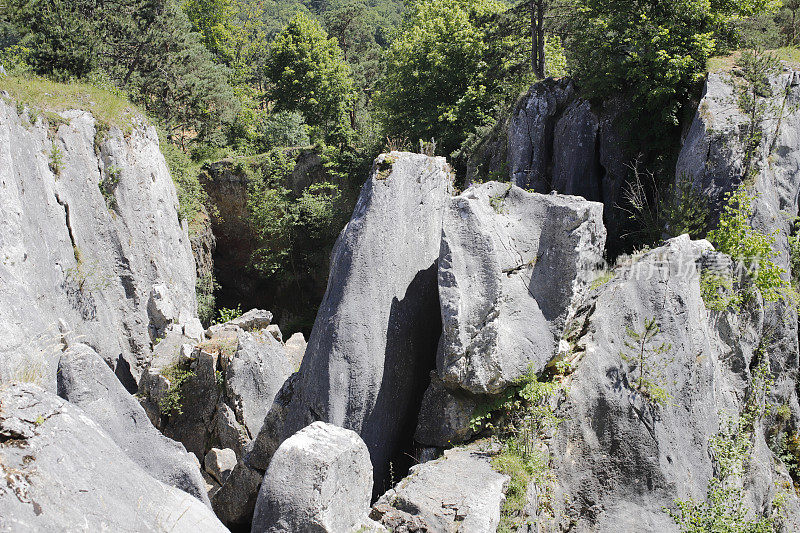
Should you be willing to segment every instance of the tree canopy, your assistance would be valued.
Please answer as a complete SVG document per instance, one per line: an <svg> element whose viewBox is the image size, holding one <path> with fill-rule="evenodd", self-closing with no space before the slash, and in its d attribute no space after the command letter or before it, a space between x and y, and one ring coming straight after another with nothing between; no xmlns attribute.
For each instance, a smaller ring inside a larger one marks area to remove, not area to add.
<svg viewBox="0 0 800 533"><path fill-rule="evenodd" d="M336 39L328 38L319 21L301 13L294 17L283 31L275 37L271 45L265 67L266 76L270 80L269 97L277 110L301 112L310 125L325 134L331 133L346 121L346 114L354 93L350 67L344 60Z"/></svg>

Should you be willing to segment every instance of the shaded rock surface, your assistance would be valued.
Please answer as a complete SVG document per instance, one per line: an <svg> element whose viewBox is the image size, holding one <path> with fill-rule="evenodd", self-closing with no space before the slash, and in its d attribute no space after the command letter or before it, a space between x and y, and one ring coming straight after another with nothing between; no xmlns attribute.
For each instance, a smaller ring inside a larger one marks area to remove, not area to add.
<svg viewBox="0 0 800 533"><path fill-rule="evenodd" d="M61 330L73 332L111 364L128 390L136 390L136 383L150 355L151 343L159 333L147 306L155 285L164 285L172 306L167 322L178 324L182 316L188 319L196 316L195 269L187 228L179 221L177 195L161 152L155 128L133 118L134 126L128 136L116 127L98 135L95 118L83 111L62 112L65 123L53 125L54 134L41 117L32 127L17 112L12 102L0 101L0 379L6 380L32 373L39 374L42 384L54 392L57 357L54 352ZM52 152L57 149L62 155L56 174L50 164Z"/></svg>
<svg viewBox="0 0 800 533"><path fill-rule="evenodd" d="M363 522L368 512L372 490L372 468L367 447L356 433L324 422L315 422L284 441L276 451L264 477L257 501L252 528L253 533L292 533L297 531L336 533L356 530Z"/></svg>
<svg viewBox="0 0 800 533"><path fill-rule="evenodd" d="M164 436L151 423L141 405L127 392L107 365L94 350L82 343L69 348L61 357L58 368L58 395L79 407L110 436L119 447L135 462L152 476L162 482L188 492L211 507L197 462L191 458L182 445Z"/></svg>
<svg viewBox="0 0 800 533"><path fill-rule="evenodd" d="M61 531L68 525L94 531L108 531L219 532L227 531L211 511L197 499L182 491L164 484L152 477L126 454L99 425L78 408L36 386L25 384L13 384L0 389L0 472L7 481L0 490L0 531Z"/></svg>
<svg viewBox="0 0 800 533"><path fill-rule="evenodd" d="M253 446L252 442L260 430L277 394L298 364L269 329L272 313L262 310L250 310L232 321L210 327L205 333L207 338L198 344L182 344L182 337L173 340L169 337L161 343L171 343L162 350L156 349L158 355L144 374L140 391L142 401L157 426L167 436L180 442L196 456L213 479L210 492L211 503L220 520L231 526L243 527L249 525L263 474L244 462L244 458ZM178 398L180 410L165 403L170 397ZM224 453L224 468L215 462Z"/></svg>
<svg viewBox="0 0 800 533"><path fill-rule="evenodd" d="M610 237L609 245L615 245L621 231L621 225L628 216L616 207L622 203L622 188L630 172L628 165L634 160L625 153L626 136L617 123L623 106L617 101L607 101L601 109L593 109L588 101L580 97L571 78L556 79L546 79L533 85L527 93L519 99L511 112L480 145L471 156L468 163L467 184L505 176L517 186L545 194L555 191L562 194L583 196L587 200L601 202L605 205L604 218Z"/></svg>
<svg viewBox="0 0 800 533"><path fill-rule="evenodd" d="M408 476L381 497L372 508L371 517L393 531L423 532L432 531L447 533L479 533L495 531L500 521L501 508L505 499L505 492L509 477L494 471L490 463L490 454L481 444L474 444L467 447L446 450L444 457L412 467Z"/></svg>
<svg viewBox="0 0 800 533"><path fill-rule="evenodd" d="M371 176L364 185L352 218L339 236L333 252L328 289L319 310L289 406L284 438L318 419L353 430L362 437L370 450L377 488L381 488L388 471L388 464L406 446L410 446L419 406L434 359L440 328L436 274L441 234L443 208L451 190L450 170L444 159L416 154L394 152L380 156L376 161Z"/></svg>
<svg viewBox="0 0 800 533"><path fill-rule="evenodd" d="M285 328L305 315L308 306L317 304L324 294L326 280L323 273L311 272L299 280L287 283L282 280L266 280L259 276L253 276L250 261L257 240L249 222L248 207L248 175L259 172L270 176L275 170L270 158L285 157L292 169L281 176L281 186L287 189L293 197L299 197L310 184L333 181L315 149L299 148L288 148L261 155L229 158L205 165L200 175L200 182L213 208L210 214L210 222L217 245L213 250L214 270L220 286L216 292L218 306L232 308L239 304L246 308L270 307L277 313L275 321ZM297 283L302 283L302 290L298 291Z"/></svg>

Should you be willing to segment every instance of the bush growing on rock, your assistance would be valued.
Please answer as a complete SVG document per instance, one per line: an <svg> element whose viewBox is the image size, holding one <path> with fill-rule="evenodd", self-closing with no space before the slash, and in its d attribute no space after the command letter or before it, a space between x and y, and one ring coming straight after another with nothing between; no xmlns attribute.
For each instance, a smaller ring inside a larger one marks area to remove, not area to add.
<svg viewBox="0 0 800 533"><path fill-rule="evenodd" d="M709 232L708 239L715 244L716 249L748 267L747 273L766 301L776 301L793 296L790 283L784 278L786 271L775 263L774 258L778 255L773 248L778 229L768 234L757 231L750 224L750 219L753 213L752 203L756 196L748 194L746 186L742 185L734 191L728 194L717 228Z"/></svg>

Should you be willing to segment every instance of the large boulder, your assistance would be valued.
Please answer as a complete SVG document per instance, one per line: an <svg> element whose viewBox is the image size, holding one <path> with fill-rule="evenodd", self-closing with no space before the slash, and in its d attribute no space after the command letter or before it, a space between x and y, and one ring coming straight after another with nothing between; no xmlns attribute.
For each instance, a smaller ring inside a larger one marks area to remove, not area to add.
<svg viewBox="0 0 800 533"><path fill-rule="evenodd" d="M678 531L665 509L675 509L675 499L705 500L709 481L716 473L710 442L727 422L743 412L748 396L755 393L753 370L762 362L759 347L762 340L763 312L757 297L739 312L708 313L700 294L700 264L712 246L706 241L691 241L684 235L616 270L612 279L592 292L571 320L565 340L570 348L561 356L571 370L562 400L554 415L563 420L549 442L554 485L547 499L551 508L533 506L540 527L568 527L578 531ZM745 506L758 512L769 509L781 478L773 471L760 419L756 418L752 452L745 458L747 469L745 487ZM634 358L644 353L644 366Z"/></svg>
<svg viewBox="0 0 800 533"><path fill-rule="evenodd" d="M108 434L129 457L151 475L160 481L185 491L199 499L210 507L210 503L197 462L192 458L181 444L166 437L153 426L141 405L126 391L113 372L97 353L87 345L77 344L68 349L61 357L58 369L58 395L81 409Z"/></svg>
<svg viewBox="0 0 800 533"><path fill-rule="evenodd" d="M208 507L189 494L156 480L126 454L101 427L80 409L34 385L12 384L0 389L0 473L6 481L0 491L0 528L4 531L49 531L78 530L103 531L223 532L227 531Z"/></svg>
<svg viewBox="0 0 800 533"><path fill-rule="evenodd" d="M371 516L392 531L462 533L480 533L496 531L501 517L501 509L505 500L505 492L509 477L498 473L491 466L491 455L483 446L475 445L447 450L442 458L412 467L408 476L381 497L372 508Z"/></svg>
<svg viewBox="0 0 800 533"><path fill-rule="evenodd" d="M296 532L345 533L361 526L368 513L372 488L372 468L367 447L355 432L326 423L316 422L284 441L275 453L265 475L258 497L252 528L252 533L291 533Z"/></svg>
<svg viewBox="0 0 800 533"><path fill-rule="evenodd" d="M478 394L495 394L501 392L531 369L539 373L555 353L571 303L584 295L604 260L605 230L602 220L603 205L579 198L531 193L510 184L491 182L470 189L450 200L445 208L439 264L439 285L443 330L437 357L437 372L445 383Z"/></svg>
<svg viewBox="0 0 800 533"><path fill-rule="evenodd" d="M377 486L382 486L390 461L412 445L413 428L430 371L434 365L436 347L440 334L440 317L437 286L437 262L439 255L443 211L451 190L451 171L444 158L407 153L392 152L381 156L375 162L371 176L364 185L351 219L340 235L334 248L327 291L316 319L294 389L283 434L285 438L314 421L320 420L353 430L362 437L370 450Z"/></svg>

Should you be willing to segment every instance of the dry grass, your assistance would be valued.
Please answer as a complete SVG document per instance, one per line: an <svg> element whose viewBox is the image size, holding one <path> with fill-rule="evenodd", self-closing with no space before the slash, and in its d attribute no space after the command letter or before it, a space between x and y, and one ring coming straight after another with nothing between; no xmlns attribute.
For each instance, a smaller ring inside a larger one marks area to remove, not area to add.
<svg viewBox="0 0 800 533"><path fill-rule="evenodd" d="M80 82L59 83L35 76L2 76L0 80L0 91L7 91L15 102L50 112L60 112L73 109L79 109L90 112L99 121L122 128L131 125L137 117L143 117L144 113L122 96L111 91Z"/></svg>
<svg viewBox="0 0 800 533"><path fill-rule="evenodd" d="M741 56L741 51L735 51L729 55L710 58L708 62L707 68L709 72L726 72L731 70L735 67L737 59ZM790 66L794 68L800 68L800 49L795 47L786 47L777 49L764 51L771 54L781 61L785 62Z"/></svg>

